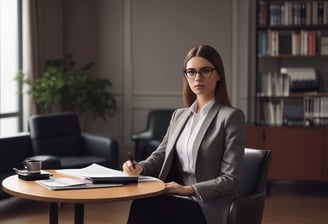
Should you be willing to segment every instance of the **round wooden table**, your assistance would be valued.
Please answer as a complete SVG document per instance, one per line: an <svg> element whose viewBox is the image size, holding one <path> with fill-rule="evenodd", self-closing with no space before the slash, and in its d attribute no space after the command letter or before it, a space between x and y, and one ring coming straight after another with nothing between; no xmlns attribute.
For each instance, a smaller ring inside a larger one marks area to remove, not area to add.
<svg viewBox="0 0 328 224"><path fill-rule="evenodd" d="M73 203L75 207L75 224L80 224L84 222L84 203L103 202L125 200L130 200L147 197L155 196L160 194L164 191L165 187L163 182L159 180L155 180L133 183L117 187L85 189L63 190L59 190L55 191L47 189L34 181L26 181L18 178L18 175L13 175L3 180L2 185L5 192L14 196L27 199L39 201L49 202L49 224L58 224L58 203ZM68 177L58 173L52 169L47 172L53 173L53 178L64 177Z"/></svg>

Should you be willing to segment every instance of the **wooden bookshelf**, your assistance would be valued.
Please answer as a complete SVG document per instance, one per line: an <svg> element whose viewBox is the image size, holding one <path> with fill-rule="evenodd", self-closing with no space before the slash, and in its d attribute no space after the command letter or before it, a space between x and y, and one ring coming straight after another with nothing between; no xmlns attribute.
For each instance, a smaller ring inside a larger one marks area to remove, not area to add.
<svg viewBox="0 0 328 224"><path fill-rule="evenodd" d="M321 44L323 38L328 38L328 0L313 1L299 0L291 0L287 1L279 0L257 0L256 49L256 94L255 123L259 125L280 126L287 125L289 117L284 116L290 112L290 107L301 109L304 116L302 116L304 125L309 124L324 125L328 124L328 106L326 110L328 87L328 68L325 64L328 58L328 51L322 49L328 49L328 47ZM313 122L308 120L312 118L306 115L306 107L309 97L315 97L320 99L320 111L323 111L322 119L325 118L325 122ZM287 74L289 78L281 81L282 68L288 68L304 70L307 69L313 69L315 74L315 78L311 75L307 77L299 76L299 80L290 81L291 76ZM267 76L271 76L269 85ZM304 98L299 100L297 104L296 98ZM296 85L301 87L291 88ZM275 89L278 85L279 91ZM286 91L286 86L289 87Z"/></svg>
<svg viewBox="0 0 328 224"><path fill-rule="evenodd" d="M303 0L256 0L257 11L256 16L256 71L255 122L246 126L246 147L271 150L273 156L268 178L272 180L313 181L328 181L328 59L328 48L325 44L328 38L328 0L313 1ZM304 76L300 75L296 77L287 72L288 79L284 79L286 70L281 68L296 68L303 72L308 69L316 71ZM297 81L305 81L305 85L296 86ZM272 83L268 84L266 75L270 77ZM322 108L322 113L318 112L317 108ZM309 35L312 38L310 42Z"/></svg>

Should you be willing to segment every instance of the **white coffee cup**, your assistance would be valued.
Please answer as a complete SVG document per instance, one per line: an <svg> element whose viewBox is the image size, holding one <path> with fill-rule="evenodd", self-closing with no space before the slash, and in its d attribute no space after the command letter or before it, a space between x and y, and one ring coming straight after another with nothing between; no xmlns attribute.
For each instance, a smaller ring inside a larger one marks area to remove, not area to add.
<svg viewBox="0 0 328 224"><path fill-rule="evenodd" d="M40 173L41 169L41 161L37 160L25 160L23 163L24 166L28 173Z"/></svg>

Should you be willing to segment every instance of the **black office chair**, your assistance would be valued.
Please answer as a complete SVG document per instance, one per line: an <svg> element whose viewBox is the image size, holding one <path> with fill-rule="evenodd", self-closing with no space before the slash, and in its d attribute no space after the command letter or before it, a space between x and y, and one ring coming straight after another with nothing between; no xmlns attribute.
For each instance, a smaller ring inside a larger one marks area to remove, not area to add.
<svg viewBox="0 0 328 224"><path fill-rule="evenodd" d="M118 169L119 167L119 154L118 143L115 139L111 138L82 133L80 128L77 114L73 112L66 112L62 113L58 113L32 116L28 121L34 154L33 158L47 161L48 160L59 159L60 168L79 168L84 167L93 163L97 163L111 168Z"/></svg>
<svg viewBox="0 0 328 224"><path fill-rule="evenodd" d="M243 177L241 181L241 188L238 197L232 200L229 211L227 224L261 224L263 214L266 195L265 191L269 168L271 163L271 151L265 150L251 149L247 148L245 149L244 166L244 172Z"/></svg>
<svg viewBox="0 0 328 224"><path fill-rule="evenodd" d="M16 135L8 137L0 137L0 154L1 152L0 161L0 199L11 196L2 190L1 184L4 179L9 176L15 174L13 168L23 168L22 163L25 159L25 158L33 155L32 146L30 139L30 135L27 133L21 133Z"/></svg>
<svg viewBox="0 0 328 224"><path fill-rule="evenodd" d="M160 143L166 132L173 113L175 109L158 109L154 110L151 110L148 115L147 119L146 130L132 134L132 139L135 143L135 157L136 161L140 161L146 159L157 147Z"/></svg>

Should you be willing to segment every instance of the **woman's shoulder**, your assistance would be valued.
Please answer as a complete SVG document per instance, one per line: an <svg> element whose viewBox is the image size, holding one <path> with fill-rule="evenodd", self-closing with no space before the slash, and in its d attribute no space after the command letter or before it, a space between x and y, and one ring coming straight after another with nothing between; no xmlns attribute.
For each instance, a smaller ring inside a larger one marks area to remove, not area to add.
<svg viewBox="0 0 328 224"><path fill-rule="evenodd" d="M225 117L228 117L235 116L244 118L245 117L244 112L240 109L234 107L223 105L222 104L219 108L219 114L220 114Z"/></svg>
<svg viewBox="0 0 328 224"><path fill-rule="evenodd" d="M223 111L227 113L243 113L242 110L241 110L238 108L230 106L222 105L219 106L221 111Z"/></svg>
<svg viewBox="0 0 328 224"><path fill-rule="evenodd" d="M219 117L220 117L226 120L226 119L230 120L231 119L236 119L240 120L245 121L245 115L243 111L242 110L235 107L233 107L229 106L221 105L219 111Z"/></svg>
<svg viewBox="0 0 328 224"><path fill-rule="evenodd" d="M174 113L179 114L183 113L187 111L190 111L190 108L186 107L182 107L184 108L179 108L175 109Z"/></svg>
<svg viewBox="0 0 328 224"><path fill-rule="evenodd" d="M176 117L176 118L181 116L182 115L186 113L190 113L190 108L184 107L186 108L178 108L174 110L172 117Z"/></svg>

